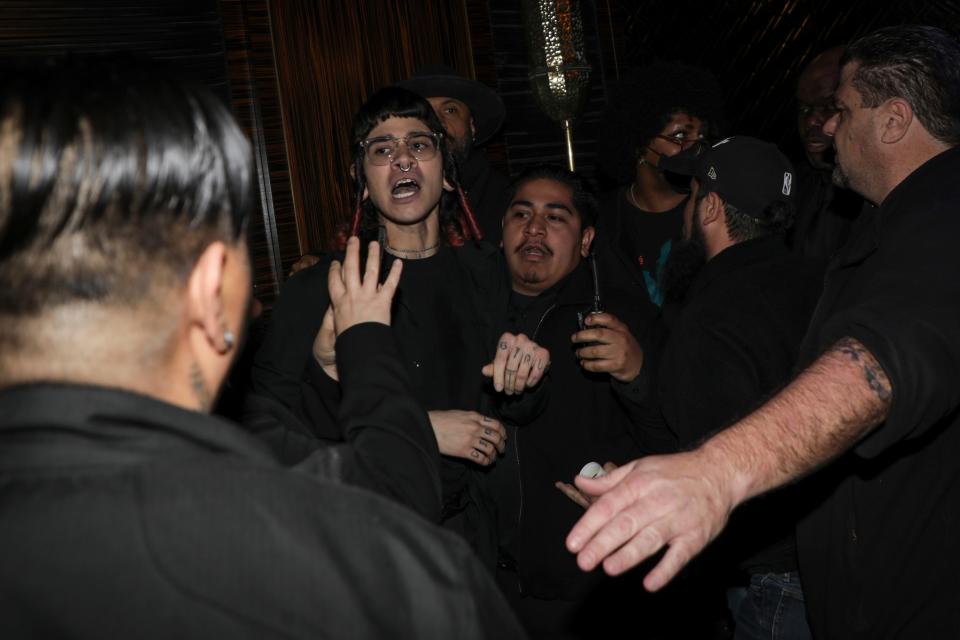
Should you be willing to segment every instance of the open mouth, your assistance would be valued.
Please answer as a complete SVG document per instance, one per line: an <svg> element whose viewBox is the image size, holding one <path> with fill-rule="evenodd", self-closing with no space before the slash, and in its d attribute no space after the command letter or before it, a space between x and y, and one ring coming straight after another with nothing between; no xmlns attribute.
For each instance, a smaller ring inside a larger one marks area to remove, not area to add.
<svg viewBox="0 0 960 640"><path fill-rule="evenodd" d="M539 259L550 256L552 255L552 251L544 245L539 243L526 243L519 248L517 252L525 258L534 259Z"/></svg>
<svg viewBox="0 0 960 640"><path fill-rule="evenodd" d="M418 182L411 178L402 178L395 183L391 192L393 197L399 199L403 199L411 197L420 191L420 186Z"/></svg>

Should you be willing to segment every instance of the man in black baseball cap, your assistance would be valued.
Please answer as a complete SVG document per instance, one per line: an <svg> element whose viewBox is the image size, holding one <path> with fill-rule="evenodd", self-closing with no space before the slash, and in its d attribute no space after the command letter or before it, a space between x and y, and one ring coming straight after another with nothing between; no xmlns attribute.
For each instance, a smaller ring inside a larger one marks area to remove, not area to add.
<svg viewBox="0 0 960 640"><path fill-rule="evenodd" d="M690 177L691 193L684 214L684 242L674 250L700 259L661 355L656 385L645 402L656 402L669 430L678 438L680 449L686 449L726 426L788 381L820 291L822 274L817 264L788 252L783 236L794 215L793 167L774 144L740 135L660 159L662 169ZM724 576L724 581L713 588L726 588L728 604L737 627L737 637L771 637L773 621L790 632L784 637L810 638L796 561L794 526L801 513L801 496L794 487L791 494L773 494L738 511L726 532L717 540L717 551L705 560L710 568L703 576ZM765 616L759 601L780 602L778 617ZM750 595L759 589L763 599Z"/></svg>
<svg viewBox="0 0 960 640"><path fill-rule="evenodd" d="M482 83L462 76L451 68L443 65L424 65L410 77L395 84L423 96L430 102L444 126L451 141L461 174L460 181L466 192L485 239L498 245L501 237L500 223L507 206L507 179L490 165L485 153L477 148L489 140L500 129L505 117L505 106L497 93Z"/></svg>

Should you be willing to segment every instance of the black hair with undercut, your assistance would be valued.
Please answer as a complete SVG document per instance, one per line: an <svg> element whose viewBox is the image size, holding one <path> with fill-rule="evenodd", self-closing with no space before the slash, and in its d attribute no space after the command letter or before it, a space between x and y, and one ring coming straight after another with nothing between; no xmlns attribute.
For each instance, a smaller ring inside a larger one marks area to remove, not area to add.
<svg viewBox="0 0 960 640"><path fill-rule="evenodd" d="M953 145L960 144L960 43L957 38L938 28L929 26L909 25L884 28L857 40L848 46L840 60L841 67L851 62L858 65L850 81L862 97L864 107L873 108L894 97L904 98L910 104L917 118L931 135L942 143Z"/></svg>
<svg viewBox="0 0 960 640"><path fill-rule="evenodd" d="M439 214L441 231L447 243L454 246L461 245L467 239L482 237L465 194L459 183L457 166L450 146L445 138L445 129L428 101L411 91L399 87L391 86L378 90L361 107L354 118L351 137L353 180L355 199L355 211L350 224L339 229L334 239L335 248L343 250L350 235L358 235L365 243L377 239L380 225L379 213L369 198L363 201L363 193L366 187L366 177L363 163L365 152L361 144L376 126L392 117L417 119L425 123L430 131L439 135L439 148L442 160L444 179L454 188L453 192L442 190Z"/></svg>
<svg viewBox="0 0 960 640"><path fill-rule="evenodd" d="M511 203L519 189L531 181L542 179L554 181L569 187L572 193L572 203L581 221L581 231L596 224L599 212L599 205L594 189L588 180L582 176L562 166L553 164L536 164L526 168L511 181L507 191L508 197L507 201Z"/></svg>
<svg viewBox="0 0 960 640"><path fill-rule="evenodd" d="M604 175L620 185L632 181L636 173L636 163L643 149L649 146L654 136L661 132L674 114L684 113L704 121L706 138L715 139L721 136L725 127L723 111L723 93L715 76L705 69L680 63L656 62L628 73L614 90L603 117L597 148L599 168Z"/></svg>
<svg viewBox="0 0 960 640"><path fill-rule="evenodd" d="M785 233L793 224L796 212L796 206L791 202L776 200L767 205L757 218L724 200L725 224L730 239L738 243L754 239ZM697 192L696 205L698 208L702 200L706 198L710 191L702 190Z"/></svg>
<svg viewBox="0 0 960 640"><path fill-rule="evenodd" d="M252 204L253 166L250 145L226 107L206 89L180 82L169 70L149 61L113 56L96 56L58 62L5 63L0 86L0 316L13 318L39 314L56 305L84 302L129 305L143 301L154 285L183 283L203 250L213 241L240 242Z"/></svg>

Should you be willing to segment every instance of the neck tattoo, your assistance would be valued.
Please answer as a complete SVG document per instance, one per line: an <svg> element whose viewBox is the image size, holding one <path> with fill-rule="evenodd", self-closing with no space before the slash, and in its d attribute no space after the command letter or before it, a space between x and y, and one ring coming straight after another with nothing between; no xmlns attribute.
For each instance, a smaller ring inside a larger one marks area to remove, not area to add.
<svg viewBox="0 0 960 640"><path fill-rule="evenodd" d="M192 362L190 368L190 381L193 392L200 406L199 410L205 412L209 410L211 405L210 395L201 371L196 362Z"/></svg>
<svg viewBox="0 0 960 640"><path fill-rule="evenodd" d="M440 245L439 240L434 245L421 249L403 249L391 247L389 244L384 243L384 250L388 253L397 257L405 259L421 259L430 257L436 254L439 250Z"/></svg>

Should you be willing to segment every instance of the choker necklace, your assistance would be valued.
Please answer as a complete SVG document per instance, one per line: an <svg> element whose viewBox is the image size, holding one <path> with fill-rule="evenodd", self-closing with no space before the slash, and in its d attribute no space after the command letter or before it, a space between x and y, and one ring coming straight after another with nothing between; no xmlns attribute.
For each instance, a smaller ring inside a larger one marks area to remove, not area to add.
<svg viewBox="0 0 960 640"><path fill-rule="evenodd" d="M434 245L421 249L400 249L391 247L384 242L384 250L388 253L402 259L421 259L431 257L438 252L440 244L438 240Z"/></svg>

